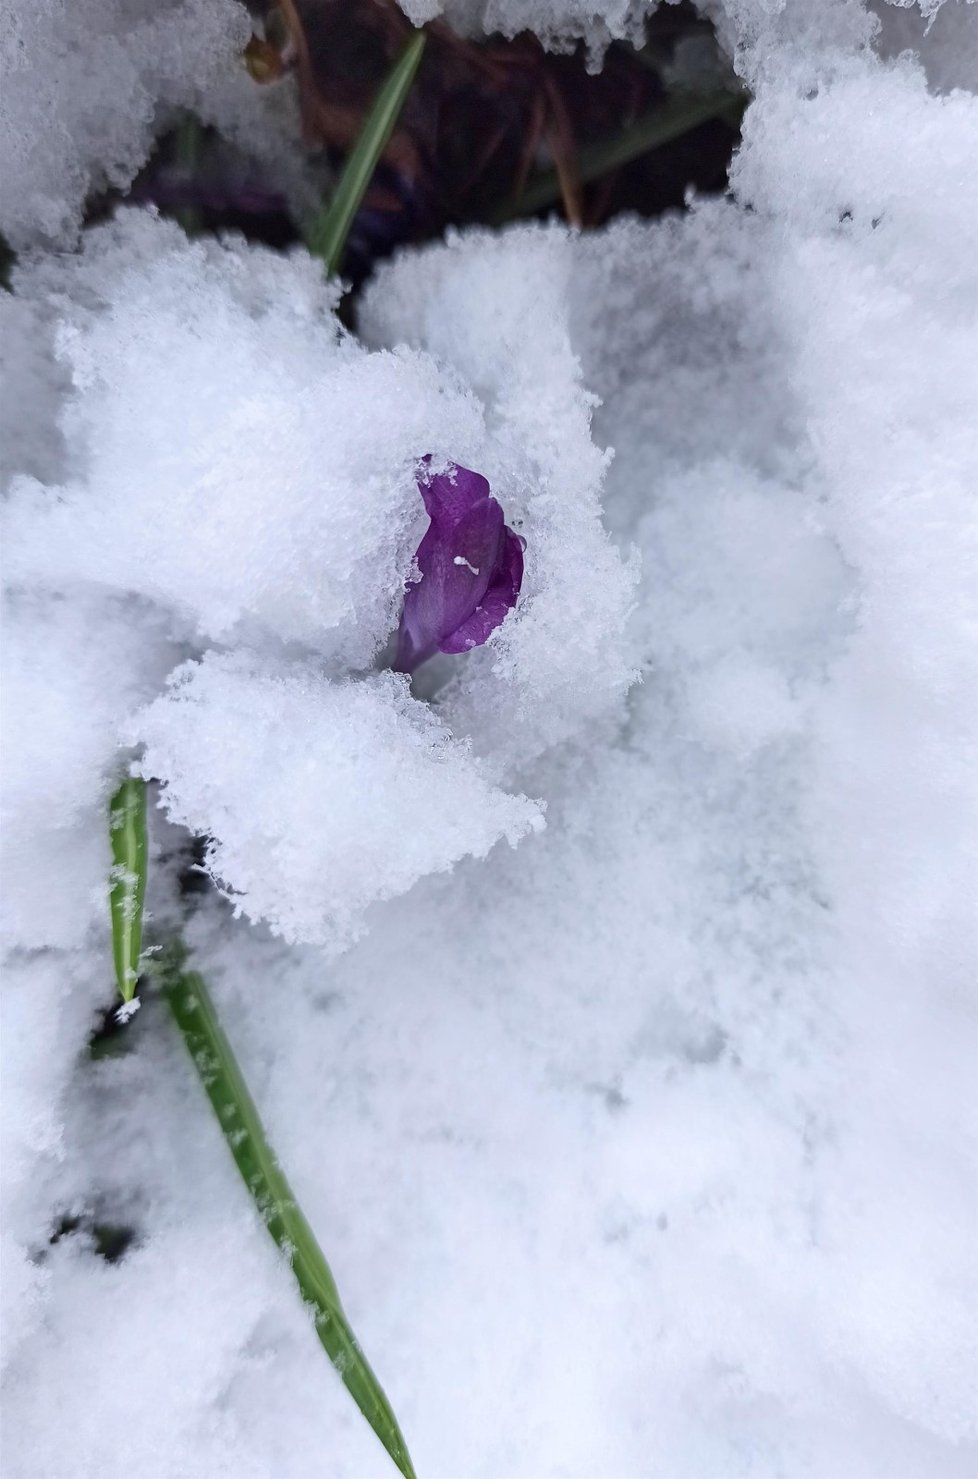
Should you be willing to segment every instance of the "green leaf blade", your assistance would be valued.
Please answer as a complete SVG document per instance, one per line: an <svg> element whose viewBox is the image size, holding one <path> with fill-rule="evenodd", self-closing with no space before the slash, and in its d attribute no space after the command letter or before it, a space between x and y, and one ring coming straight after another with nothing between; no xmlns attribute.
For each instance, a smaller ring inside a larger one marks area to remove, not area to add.
<svg viewBox="0 0 978 1479"><path fill-rule="evenodd" d="M113 959L116 982L124 1004L133 1000L139 975L142 947L142 931L147 869L146 784L141 779L130 777L123 781L110 801L110 842L112 857L112 869L110 887L110 910L112 930Z"/></svg>
<svg viewBox="0 0 978 1479"><path fill-rule="evenodd" d="M425 32L419 31L410 41L380 90L353 149L348 157L340 180L327 207L314 220L307 234L307 243L311 252L323 259L329 277L335 276L340 266L350 228L411 87L426 43Z"/></svg>
<svg viewBox="0 0 978 1479"><path fill-rule="evenodd" d="M677 94L609 138L580 148L577 161L580 183L587 184L680 137L714 118L742 113L746 100L743 96L725 88L709 94ZM497 227L555 204L560 198L560 180L556 169L550 169L532 178L519 194L507 200L490 212L487 218L489 224Z"/></svg>
<svg viewBox="0 0 978 1479"><path fill-rule="evenodd" d="M237 1167L271 1236L286 1255L303 1299L313 1308L316 1333L345 1386L405 1479L416 1479L403 1435L384 1391L366 1359L343 1310L331 1270L269 1144L257 1110L217 1016L203 979L172 961L164 965L162 974L165 994Z"/></svg>

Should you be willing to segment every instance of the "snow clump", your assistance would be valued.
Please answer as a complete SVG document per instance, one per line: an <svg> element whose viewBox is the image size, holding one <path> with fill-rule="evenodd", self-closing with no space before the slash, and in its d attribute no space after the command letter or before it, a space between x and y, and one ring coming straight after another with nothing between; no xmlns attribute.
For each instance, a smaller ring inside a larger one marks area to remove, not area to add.
<svg viewBox="0 0 978 1479"><path fill-rule="evenodd" d="M60 245L76 236L87 195L110 186L127 188L148 155L156 129L173 120L180 108L193 109L207 116L216 96L241 94L241 106L256 92L239 61L252 29L245 7L236 0L78 0L67 5L48 0L27 7L9 0L0 9L0 141L0 229L17 251L39 241Z"/></svg>
<svg viewBox="0 0 978 1479"><path fill-rule="evenodd" d="M171 819L197 833L214 830L205 865L249 918L266 920L286 939L342 949L364 930L363 916L369 904L405 892L422 876L450 868L463 855L483 857L501 836L513 844L543 820L538 806L488 786L478 765L427 707L412 700L406 678L388 672L359 682L329 683L312 664L270 665L240 653L207 656L174 672L167 693L134 719L131 734L145 745L139 767L145 778L164 777L163 802Z"/></svg>

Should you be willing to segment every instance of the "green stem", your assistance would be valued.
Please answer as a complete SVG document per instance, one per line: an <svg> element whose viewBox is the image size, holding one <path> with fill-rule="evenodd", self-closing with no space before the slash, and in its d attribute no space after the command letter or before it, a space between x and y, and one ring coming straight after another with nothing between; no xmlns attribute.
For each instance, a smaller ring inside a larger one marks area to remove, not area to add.
<svg viewBox="0 0 978 1479"><path fill-rule="evenodd" d="M110 901L114 968L117 985L124 1004L133 1000L139 975L142 946L142 930L147 868L146 788L144 780L130 777L123 781L110 802L110 841L113 865L111 874Z"/></svg>
<svg viewBox="0 0 978 1479"><path fill-rule="evenodd" d="M588 183L713 119L737 110L738 116L747 100L730 89L704 95L678 95L642 116L621 132L582 148L578 157L578 172L581 183ZM508 199L488 215L488 223L496 227L516 218L533 214L559 200L561 191L557 170L549 170L531 179L519 195Z"/></svg>
<svg viewBox="0 0 978 1479"><path fill-rule="evenodd" d="M203 134L202 126L195 115L188 113L183 116L176 131L175 158L180 173L188 185L192 185L197 172ZM176 208L174 216L188 236L193 236L199 231L202 223L201 213L194 205L189 204Z"/></svg>
<svg viewBox="0 0 978 1479"><path fill-rule="evenodd" d="M163 968L164 992L235 1162L271 1236L287 1256L303 1299L313 1307L318 1338L357 1404L405 1479L415 1479L407 1448L388 1399L365 1358L342 1309L333 1276L312 1231L267 1140L262 1123L228 1041L220 1025L203 978L172 961Z"/></svg>
<svg viewBox="0 0 978 1479"><path fill-rule="evenodd" d="M328 277L334 276L339 269L351 225L412 85L426 41L425 32L418 31L411 39L383 85L364 124L354 147L346 161L342 175L328 205L313 221L307 233L309 251L323 259Z"/></svg>

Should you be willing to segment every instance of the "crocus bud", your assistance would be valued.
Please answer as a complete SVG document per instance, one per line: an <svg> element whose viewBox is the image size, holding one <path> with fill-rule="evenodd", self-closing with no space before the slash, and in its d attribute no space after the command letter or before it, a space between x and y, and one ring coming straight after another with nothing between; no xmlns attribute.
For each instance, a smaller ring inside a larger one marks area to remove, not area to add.
<svg viewBox="0 0 978 1479"><path fill-rule="evenodd" d="M523 541L505 524L502 506L491 496L488 481L477 473L451 463L443 474L430 472L430 458L424 458L417 483L431 521L415 555L421 576L407 587L399 629L395 670L410 673L437 652L455 654L483 644L517 602L523 575Z"/></svg>

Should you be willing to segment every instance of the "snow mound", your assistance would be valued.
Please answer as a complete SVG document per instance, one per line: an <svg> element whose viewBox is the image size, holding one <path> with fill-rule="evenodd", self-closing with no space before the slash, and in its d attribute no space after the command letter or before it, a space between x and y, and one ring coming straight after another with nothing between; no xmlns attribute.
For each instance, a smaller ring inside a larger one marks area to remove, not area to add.
<svg viewBox="0 0 978 1479"><path fill-rule="evenodd" d="M211 655L174 673L167 692L134 720L131 737L145 746L139 768L146 777L162 780L164 805L171 819L195 832L214 832L207 851L207 868L241 913L266 922L286 939L342 949L364 931L363 915L370 904L402 894L426 874L448 870L462 856L483 857L502 836L512 844L542 824L541 808L524 798L505 794L487 783L478 764L427 707L411 698L407 679L389 672L356 682L329 683L314 665L271 666L243 654Z"/></svg>
<svg viewBox="0 0 978 1479"><path fill-rule="evenodd" d="M90 234L85 255L65 269L56 345L74 388L61 424L82 476L53 492L25 479L12 488L7 554L9 578L60 588L80 582L139 593L173 609L197 638L231 641L244 629L311 645L353 667L367 664L396 622L399 598L417 540L420 506L414 479L416 460L427 451L472 456L481 434L480 410L462 388L442 382L431 363L415 355L367 355L340 331L331 310L335 291L324 282L320 265L303 253L288 259L240 244L188 243L177 226L138 212L123 212L112 226ZM217 361L214 344L228 346Z"/></svg>

